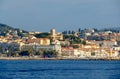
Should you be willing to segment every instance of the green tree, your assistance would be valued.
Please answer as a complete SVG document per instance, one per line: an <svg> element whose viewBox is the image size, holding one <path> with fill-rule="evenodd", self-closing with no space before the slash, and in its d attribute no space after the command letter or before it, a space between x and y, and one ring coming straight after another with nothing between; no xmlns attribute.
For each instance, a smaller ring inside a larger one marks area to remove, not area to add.
<svg viewBox="0 0 120 79"><path fill-rule="evenodd" d="M29 48L28 50L29 56L34 56L34 52L33 48Z"/></svg>
<svg viewBox="0 0 120 79"><path fill-rule="evenodd" d="M19 51L13 52L10 53L10 56L17 57L19 56ZM9 54L9 53L8 53ZM9 56L9 55L8 55Z"/></svg>
<svg viewBox="0 0 120 79"><path fill-rule="evenodd" d="M86 41L84 39L81 43L84 45L86 45Z"/></svg>
<svg viewBox="0 0 120 79"><path fill-rule="evenodd" d="M70 41L71 44L81 44L81 41L79 37L74 37L73 40Z"/></svg>
<svg viewBox="0 0 120 79"><path fill-rule="evenodd" d="M0 46L0 53L2 53L2 46Z"/></svg>
<svg viewBox="0 0 120 79"><path fill-rule="evenodd" d="M54 50L49 50L51 51L44 51L43 53L43 57L49 57L47 58L57 57L58 53L58 52Z"/></svg>
<svg viewBox="0 0 120 79"><path fill-rule="evenodd" d="M19 54L19 56L29 56L29 52L27 51L21 51Z"/></svg>
<svg viewBox="0 0 120 79"><path fill-rule="evenodd" d="M38 38L50 38L50 33L44 32L46 33L35 34L34 36Z"/></svg>
<svg viewBox="0 0 120 79"><path fill-rule="evenodd" d="M36 55L38 55L42 57L44 50L40 49L42 50L38 50L35 54Z"/></svg>
<svg viewBox="0 0 120 79"><path fill-rule="evenodd" d="M68 47L70 45L66 44L61 44L61 47Z"/></svg>
<svg viewBox="0 0 120 79"><path fill-rule="evenodd" d="M20 56L23 55L23 56L25 55L28 56L26 55L30 56L34 56L35 49L34 51L33 46L27 46L26 49L21 50L20 55ZM24 53L25 53L25 54L24 55Z"/></svg>
<svg viewBox="0 0 120 79"><path fill-rule="evenodd" d="M77 48L79 48L79 46L75 45L72 47L76 49Z"/></svg>

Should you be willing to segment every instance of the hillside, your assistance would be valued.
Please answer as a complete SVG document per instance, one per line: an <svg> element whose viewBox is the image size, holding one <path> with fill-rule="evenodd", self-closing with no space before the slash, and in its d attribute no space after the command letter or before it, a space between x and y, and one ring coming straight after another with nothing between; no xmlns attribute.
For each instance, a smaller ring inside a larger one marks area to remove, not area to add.
<svg viewBox="0 0 120 79"><path fill-rule="evenodd" d="M8 32L10 30L15 30L15 29L9 26L4 24L0 24L0 32Z"/></svg>
<svg viewBox="0 0 120 79"><path fill-rule="evenodd" d="M9 32L13 32L17 31L18 35L20 34L21 35L23 33L29 33L27 31L16 28L14 28L5 24L1 24L0 22L0 35L4 36L7 35L5 34ZM22 31L22 32L21 33L21 31Z"/></svg>

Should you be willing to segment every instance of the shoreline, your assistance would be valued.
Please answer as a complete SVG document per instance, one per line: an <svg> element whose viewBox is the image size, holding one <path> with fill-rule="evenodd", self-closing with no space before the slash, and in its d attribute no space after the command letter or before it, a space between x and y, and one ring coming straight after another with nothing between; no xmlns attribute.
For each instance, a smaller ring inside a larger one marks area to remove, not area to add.
<svg viewBox="0 0 120 79"><path fill-rule="evenodd" d="M47 58L33 57L0 57L0 60L97 60L95 61L100 60L118 60L119 62L120 58L103 58L105 59L101 58Z"/></svg>

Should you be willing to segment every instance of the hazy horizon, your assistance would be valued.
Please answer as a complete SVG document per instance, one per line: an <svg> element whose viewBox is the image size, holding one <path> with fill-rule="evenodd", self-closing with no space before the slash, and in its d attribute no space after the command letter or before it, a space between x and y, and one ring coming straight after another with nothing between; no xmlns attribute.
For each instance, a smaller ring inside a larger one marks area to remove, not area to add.
<svg viewBox="0 0 120 79"><path fill-rule="evenodd" d="M120 0L0 0L0 23L6 24L11 26L15 28L19 28L30 31L40 31L45 32L43 31L48 31L53 28L54 28L58 31L64 31L65 29L69 30L70 29L87 28L103 28L112 27L116 27L120 26Z"/></svg>

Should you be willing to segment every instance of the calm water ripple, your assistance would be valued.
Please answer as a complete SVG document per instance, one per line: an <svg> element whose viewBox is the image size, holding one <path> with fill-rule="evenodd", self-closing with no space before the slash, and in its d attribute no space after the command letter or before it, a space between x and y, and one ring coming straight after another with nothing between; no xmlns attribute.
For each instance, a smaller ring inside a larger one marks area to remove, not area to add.
<svg viewBox="0 0 120 79"><path fill-rule="evenodd" d="M120 79L120 61L103 61L98 60L100 61L89 60L91 61L83 60L0 60L0 79Z"/></svg>

